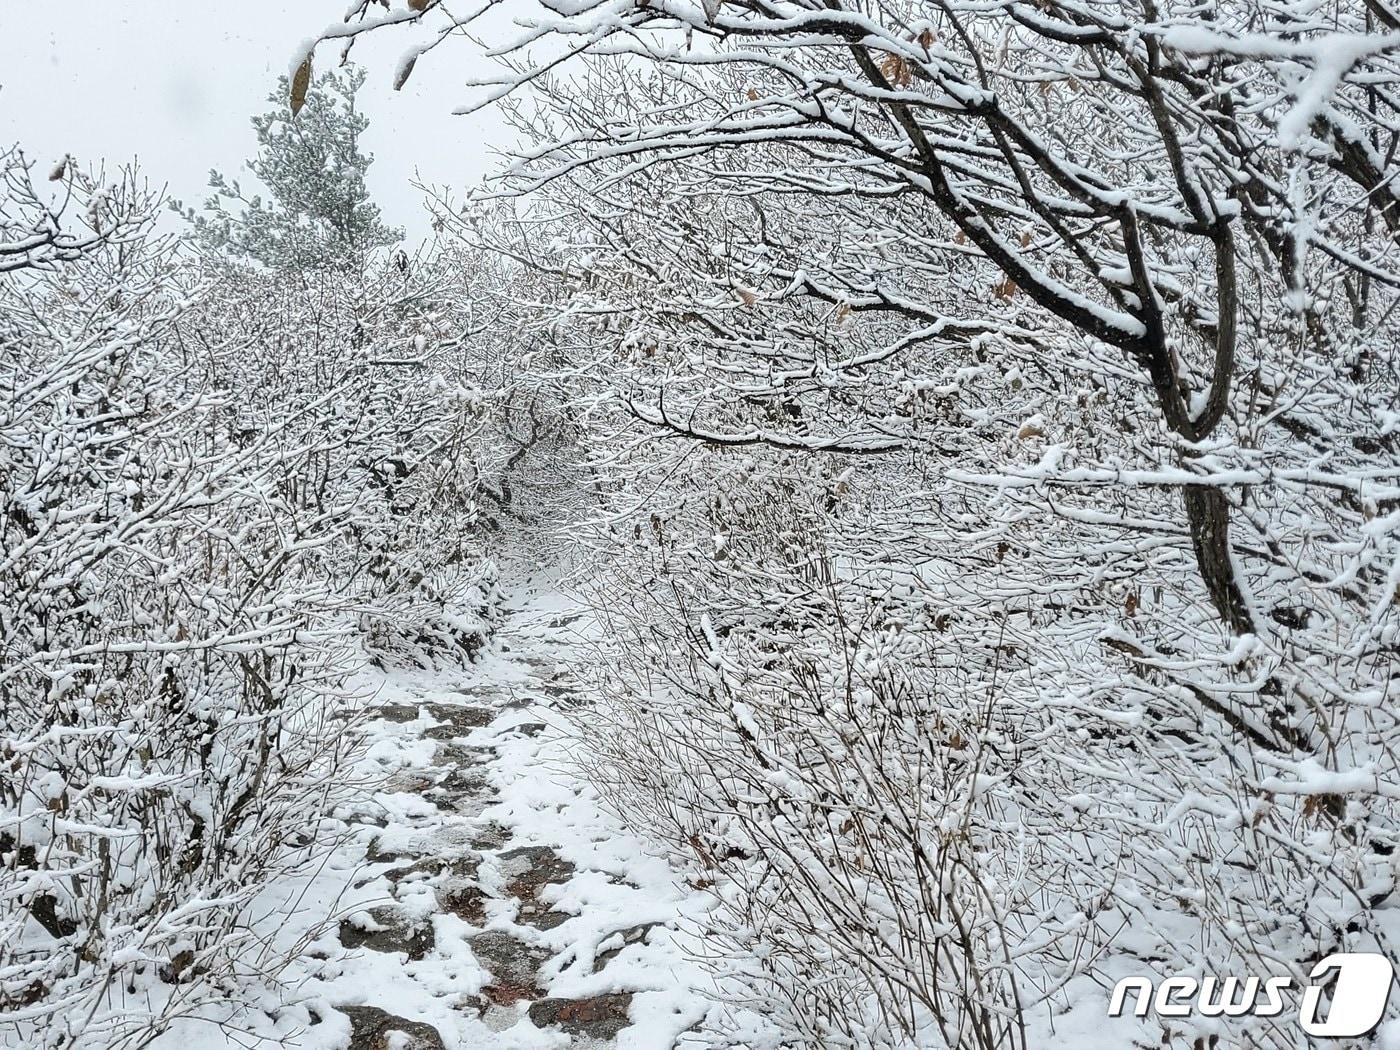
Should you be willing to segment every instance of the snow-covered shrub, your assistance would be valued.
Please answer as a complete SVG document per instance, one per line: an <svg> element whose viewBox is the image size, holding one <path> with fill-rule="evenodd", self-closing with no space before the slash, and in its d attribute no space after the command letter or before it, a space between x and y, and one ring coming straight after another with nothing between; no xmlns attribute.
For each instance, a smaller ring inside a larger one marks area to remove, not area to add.
<svg viewBox="0 0 1400 1050"><path fill-rule="evenodd" d="M1034 938L1045 938L1042 952L1064 962L1096 938L1092 925L1078 929L1049 902L1079 888L1077 860L1021 827L1022 808L1002 789L1034 742L1034 724L1001 697L989 646L965 649L933 597L903 568L855 565L837 553L856 520L832 526L825 503L838 475L793 458L745 451L703 468L719 490L701 519L659 513L637 562L615 561L594 593L608 629L602 685L609 702L588 723L589 769L616 807L675 846L694 885L713 889L723 902L704 941L731 993L755 998L784 1030L820 1046L1025 1046L1026 967L1011 964ZM749 987L734 988L736 969Z"/></svg>
<svg viewBox="0 0 1400 1050"><path fill-rule="evenodd" d="M239 968L258 964L262 945L243 928L243 908L276 871L306 861L320 846L318 817L342 787L347 738L327 703L344 675L344 633L333 625L347 605L323 563L344 529L337 509L313 507L297 490L347 439L324 426L337 393L332 385L285 415L242 429L240 396L209 368L209 350L181 339L182 319L200 290L182 278L169 246L148 233L153 201L130 176L110 184L64 170L54 177L85 206L86 244L76 252L32 252L27 267L0 279L0 949L0 1030L26 1047L137 1047L181 1002L217 995ZM62 245L59 216L34 194L8 197L0 251L26 236Z"/></svg>
<svg viewBox="0 0 1400 1050"><path fill-rule="evenodd" d="M470 660L490 636L497 603L494 566L480 541L478 450L495 419L493 399L481 388L471 367L465 321L455 311L452 275L429 254L406 267L394 262L364 271L308 270L295 278L221 261L212 263L213 287L179 323L183 340L209 349L207 367L213 380L238 393L235 432L252 435L315 404L327 451L288 481L287 497L309 513L326 515L338 522L337 540L317 556L358 610L363 640L375 659L425 664Z"/></svg>
<svg viewBox="0 0 1400 1050"><path fill-rule="evenodd" d="M471 274L469 281L447 279L443 285L463 329L457 350L462 368L475 379L487 406L487 429L475 450L476 493L482 522L490 538L523 559L552 560L561 554L559 539L594 508L598 476L582 456L580 444L596 387L591 376L574 373L576 339L591 339L591 325L577 325L565 298L570 281L547 263L548 249L538 241L557 226L539 218L521 218L510 206L488 200L458 205L440 194L431 199L435 227L444 235L434 265L450 274Z"/></svg>

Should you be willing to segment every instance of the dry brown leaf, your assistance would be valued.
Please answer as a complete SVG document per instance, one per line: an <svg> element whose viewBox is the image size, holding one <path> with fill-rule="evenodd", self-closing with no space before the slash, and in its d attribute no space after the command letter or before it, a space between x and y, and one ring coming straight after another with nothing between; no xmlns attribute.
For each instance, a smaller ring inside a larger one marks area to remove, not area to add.
<svg viewBox="0 0 1400 1050"><path fill-rule="evenodd" d="M393 86L396 91L402 88L412 73L419 55L415 53L408 56L402 61L397 70Z"/></svg>
<svg viewBox="0 0 1400 1050"><path fill-rule="evenodd" d="M936 36L929 28L925 28L917 37L918 42L927 53L931 46L936 40Z"/></svg>
<svg viewBox="0 0 1400 1050"><path fill-rule="evenodd" d="M309 53L302 63L297 67L291 83L289 102L291 113L295 117L303 107L310 85L312 66L312 57Z"/></svg>
<svg viewBox="0 0 1400 1050"><path fill-rule="evenodd" d="M751 87L747 89L746 95L749 101L758 101L761 96L755 88Z"/></svg>
<svg viewBox="0 0 1400 1050"><path fill-rule="evenodd" d="M956 233L953 239L954 243L961 246L966 244L968 239L964 231L960 229Z"/></svg>
<svg viewBox="0 0 1400 1050"><path fill-rule="evenodd" d="M907 86L912 78L911 70L901 55L891 54L886 55L882 60L879 67L882 74L893 86L900 87Z"/></svg>
<svg viewBox="0 0 1400 1050"><path fill-rule="evenodd" d="M736 289L736 293L745 306L753 306L758 300L757 294L747 289L741 287Z"/></svg>
<svg viewBox="0 0 1400 1050"><path fill-rule="evenodd" d="M418 12L425 11L429 5L429 0L408 0L408 5L409 9Z"/></svg>

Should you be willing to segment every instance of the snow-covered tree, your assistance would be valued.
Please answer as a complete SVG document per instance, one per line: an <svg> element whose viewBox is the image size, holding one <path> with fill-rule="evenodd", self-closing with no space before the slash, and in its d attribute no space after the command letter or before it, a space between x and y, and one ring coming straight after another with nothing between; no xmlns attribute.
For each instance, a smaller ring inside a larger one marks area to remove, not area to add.
<svg viewBox="0 0 1400 1050"><path fill-rule="evenodd" d="M272 108L252 119L258 150L246 166L260 188L249 188L215 170L210 173L211 194L202 213L173 204L193 224L194 237L208 249L251 260L276 270L357 269L374 249L393 245L403 237L402 231L384 224L366 186L366 173L374 158L361 149L360 140L370 121L357 109L355 98L367 75L355 66L320 74L304 88L295 114L289 106L290 81L284 76L268 98Z"/></svg>

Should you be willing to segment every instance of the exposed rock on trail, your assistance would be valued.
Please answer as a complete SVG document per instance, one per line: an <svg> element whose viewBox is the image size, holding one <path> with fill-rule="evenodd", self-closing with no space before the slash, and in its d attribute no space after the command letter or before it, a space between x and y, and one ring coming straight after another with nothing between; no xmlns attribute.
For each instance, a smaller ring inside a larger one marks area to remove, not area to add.
<svg viewBox="0 0 1400 1050"><path fill-rule="evenodd" d="M628 833L598 805L595 791L574 766L572 723L594 700L576 673L591 621L553 591L518 590L494 640L475 666L449 672L368 670L359 685L367 706L355 729L364 734L363 772L374 793L336 818L343 845L322 867L296 884L279 887L281 915L292 910L302 923L268 932L269 954L282 953L277 982L251 983L223 1014L179 1019L155 1045L156 1050L195 1050L228 1045L223 1033L236 1030L239 1044L258 1050L586 1050L685 1050L726 1044L700 1037L715 985L681 946L711 903L680 880L652 846Z"/></svg>

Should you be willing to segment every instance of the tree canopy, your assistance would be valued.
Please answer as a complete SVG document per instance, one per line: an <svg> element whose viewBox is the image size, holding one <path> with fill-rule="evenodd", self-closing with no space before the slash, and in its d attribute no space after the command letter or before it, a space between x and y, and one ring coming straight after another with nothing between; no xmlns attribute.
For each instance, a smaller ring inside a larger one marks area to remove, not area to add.
<svg viewBox="0 0 1400 1050"><path fill-rule="evenodd" d="M361 149L360 140L370 122L356 107L355 97L365 80L364 70L347 67L322 74L309 83L295 115L287 102L292 85L285 76L267 98L272 108L252 118L259 149L245 167L267 191L267 198L216 170L210 172L211 196L205 201L203 213L173 205L192 222L197 241L205 247L280 270L360 268L371 251L398 243L403 231L384 224L366 186L366 174L374 158Z"/></svg>

